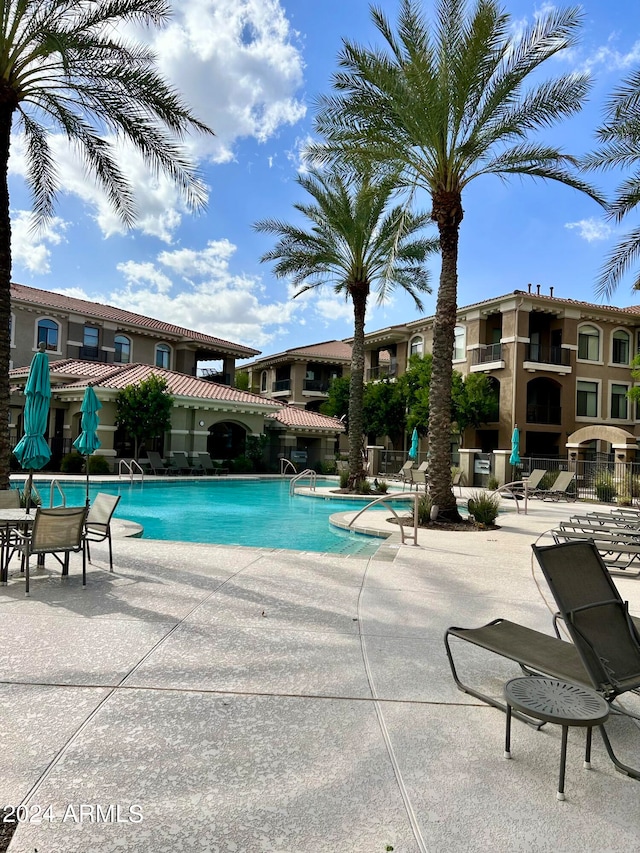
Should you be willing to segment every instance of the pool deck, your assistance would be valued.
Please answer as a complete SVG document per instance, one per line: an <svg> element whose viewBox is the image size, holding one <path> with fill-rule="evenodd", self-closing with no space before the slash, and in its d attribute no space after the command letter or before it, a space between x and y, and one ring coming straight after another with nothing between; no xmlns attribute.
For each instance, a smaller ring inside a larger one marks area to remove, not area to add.
<svg viewBox="0 0 640 853"><path fill-rule="evenodd" d="M10 853L74 853L208 851L243 853L414 853L463 853L492 850L581 853L586 849L636 853L640 831L640 783L615 771L596 733L590 772L582 768L584 732L570 730L565 803L555 800L561 729L549 725L539 732L514 720L511 762L503 759L505 716L454 688L442 639L447 625L480 625L500 615L551 634L550 597L540 573L533 569L530 544L574 510L577 504L530 502L528 516L510 511L500 516L501 530L469 533L419 531L418 546L400 545L397 528L373 558L166 542L126 537L114 541L114 574L109 573L106 546L93 544L87 590L82 590L77 556L65 583L53 569L33 574L30 599L14 567L8 587L0 589L0 739L0 789L2 804L26 804L33 821L20 825L9 846ZM466 676L499 697L504 681L520 673L511 663L460 648ZM611 722L611 735L625 760L640 766L640 730L626 719ZM640 581L622 577L617 583L632 612L640 614ZM46 817L35 823L36 806Z"/></svg>

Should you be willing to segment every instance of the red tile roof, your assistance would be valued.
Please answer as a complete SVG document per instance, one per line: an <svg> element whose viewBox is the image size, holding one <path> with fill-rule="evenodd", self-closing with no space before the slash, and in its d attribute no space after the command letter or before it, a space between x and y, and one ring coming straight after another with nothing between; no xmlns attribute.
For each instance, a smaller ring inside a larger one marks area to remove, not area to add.
<svg viewBox="0 0 640 853"><path fill-rule="evenodd" d="M311 345L294 348L260 358L242 365L242 370L259 365L276 361L280 362L304 359L318 359L326 361L349 362L351 358L351 345L339 340L333 340Z"/></svg>
<svg viewBox="0 0 640 853"><path fill-rule="evenodd" d="M20 301L56 310L75 313L111 322L141 330L148 330L168 336L201 344L204 349L216 350L243 358L259 355L258 350L230 342L196 331L191 330L112 306L13 283L11 287L11 299L16 302Z"/></svg>
<svg viewBox="0 0 640 853"><path fill-rule="evenodd" d="M288 427L305 429L330 431L334 433L339 432L344 432L344 425L336 418L331 417L294 406L289 406L285 405L278 411L266 416L269 418L274 419Z"/></svg>

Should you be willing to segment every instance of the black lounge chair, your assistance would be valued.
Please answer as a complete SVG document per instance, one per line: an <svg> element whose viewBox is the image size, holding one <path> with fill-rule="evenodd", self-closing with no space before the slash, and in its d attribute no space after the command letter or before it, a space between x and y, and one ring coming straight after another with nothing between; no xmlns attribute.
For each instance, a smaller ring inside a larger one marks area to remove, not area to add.
<svg viewBox="0 0 640 853"><path fill-rule="evenodd" d="M615 703L617 697L630 691L637 693L640 687L640 619L631 617L593 542L581 541L541 547L533 545L533 549L559 609L555 622L557 631L558 618L563 620L573 643L500 618L479 628L450 627L445 634L445 647L454 679L459 689L505 712L505 704L463 683L458 676L451 650L451 638L464 640L517 663L525 674L549 676L595 689L611 705L611 713L624 714L638 720L637 715ZM601 724L600 729L608 754L617 768L636 779L640 779L640 771L622 762L615 754L605 727ZM520 719L539 728L541 724L519 714Z"/></svg>

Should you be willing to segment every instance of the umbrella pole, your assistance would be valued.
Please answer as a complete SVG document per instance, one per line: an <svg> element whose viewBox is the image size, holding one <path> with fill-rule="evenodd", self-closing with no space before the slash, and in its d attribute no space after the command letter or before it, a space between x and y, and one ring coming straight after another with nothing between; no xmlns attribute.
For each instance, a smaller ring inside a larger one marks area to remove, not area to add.
<svg viewBox="0 0 640 853"><path fill-rule="evenodd" d="M88 461L89 457L87 456L85 457L86 479L86 504L87 510L90 506L89 491L89 470Z"/></svg>
<svg viewBox="0 0 640 853"><path fill-rule="evenodd" d="M25 496L25 501L26 515L30 514L31 503L31 499L33 476L33 469L30 469L26 487Z"/></svg>

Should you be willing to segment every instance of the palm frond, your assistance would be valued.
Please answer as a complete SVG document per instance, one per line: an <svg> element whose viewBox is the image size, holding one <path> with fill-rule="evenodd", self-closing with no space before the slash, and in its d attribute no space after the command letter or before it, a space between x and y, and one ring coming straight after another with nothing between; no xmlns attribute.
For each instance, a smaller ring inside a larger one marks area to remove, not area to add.
<svg viewBox="0 0 640 853"><path fill-rule="evenodd" d="M640 260L640 227L633 230L621 240L607 258L597 281L596 292L598 296L610 298L616 288L632 266ZM633 284L633 289L640 290L640 271L635 277Z"/></svg>

